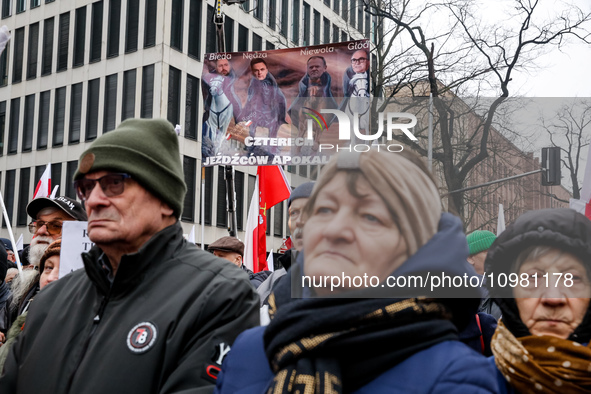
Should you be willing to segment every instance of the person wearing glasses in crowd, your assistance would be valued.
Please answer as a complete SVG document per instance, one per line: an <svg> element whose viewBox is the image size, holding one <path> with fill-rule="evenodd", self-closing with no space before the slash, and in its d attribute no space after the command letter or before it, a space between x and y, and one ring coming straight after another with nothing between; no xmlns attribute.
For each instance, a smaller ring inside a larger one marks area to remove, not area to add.
<svg viewBox="0 0 591 394"><path fill-rule="evenodd" d="M37 296L28 313L26 326L9 353L0 380L0 393L106 393L211 392L224 358L238 333L259 324L258 298L245 273L228 262L200 249L184 239L180 218L186 191L178 139L172 124L164 119L127 119L116 130L102 135L81 155L74 178L77 195L84 202L88 218L88 237L95 245L82 256L85 270L77 270L49 286Z"/></svg>
<svg viewBox="0 0 591 394"><path fill-rule="evenodd" d="M7 327L11 326L17 318L27 310L32 300L39 291L39 275L38 266L43 255L50 244L54 241L61 238L63 221L87 221L87 216L81 204L77 201L68 197L60 196L55 198L36 198L27 205L26 212L34 219L28 226L30 232L33 236L29 249L28 260L32 269L23 270L22 275L18 275L13 281L12 288L12 298L9 304L9 312L7 316Z"/></svg>
<svg viewBox="0 0 591 394"><path fill-rule="evenodd" d="M349 115L350 117L354 115L359 116L359 129L362 134L365 134L369 127L369 109L370 105L369 98L370 94L369 73L369 69L370 59L369 54L366 50L362 49L354 52L351 58L351 65L345 71L343 78L343 94L344 98L339 109ZM352 131L352 136L356 135Z"/></svg>

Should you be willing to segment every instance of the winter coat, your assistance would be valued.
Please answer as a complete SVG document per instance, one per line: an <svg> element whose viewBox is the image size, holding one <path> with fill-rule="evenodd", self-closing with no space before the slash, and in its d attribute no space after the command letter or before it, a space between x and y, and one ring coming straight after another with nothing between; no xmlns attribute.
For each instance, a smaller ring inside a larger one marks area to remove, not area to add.
<svg viewBox="0 0 591 394"><path fill-rule="evenodd" d="M460 341L461 341L479 353L487 357L491 356L492 352L490 348L490 343L498 323L494 317L485 313L479 312L470 322L466 328L459 334ZM476 316L478 316L479 321L477 321Z"/></svg>
<svg viewBox="0 0 591 394"><path fill-rule="evenodd" d="M259 324L258 298L249 282L246 274L231 264L204 251L183 239L180 222L157 233L135 253L123 256L112 284L104 267L106 258L97 246L82 255L85 269L76 271L60 279L39 294L31 305L24 330L12 348L0 380L0 393L126 393L211 392L223 357L238 334Z"/></svg>
<svg viewBox="0 0 591 394"><path fill-rule="evenodd" d="M445 341L415 354L384 373L352 394L377 394L386 393L390 394L449 393L497 393L497 386L494 369L485 358L458 341ZM239 336L228 356L224 361L218 380L215 393L250 394L263 393L274 376L270 368L264 351L263 338L264 327L257 327L246 331Z"/></svg>
<svg viewBox="0 0 591 394"><path fill-rule="evenodd" d="M497 385L493 368L484 357L457 340L445 340L414 354L391 368L353 393L365 393L497 393ZM222 394L231 393L264 393L274 376L265 353L263 337L266 327L258 327L245 332L238 337L231 351L224 361L216 386L216 393ZM466 260L468 249L461 223L458 219L449 214L442 214L438 233L396 270L394 274L411 275L420 272L434 272L445 270L448 275L475 275L474 270ZM474 314L479 303L479 298L446 300L446 306L453 308L454 320L463 328ZM282 280L288 280L290 276L285 276ZM297 266L301 265L300 258Z"/></svg>

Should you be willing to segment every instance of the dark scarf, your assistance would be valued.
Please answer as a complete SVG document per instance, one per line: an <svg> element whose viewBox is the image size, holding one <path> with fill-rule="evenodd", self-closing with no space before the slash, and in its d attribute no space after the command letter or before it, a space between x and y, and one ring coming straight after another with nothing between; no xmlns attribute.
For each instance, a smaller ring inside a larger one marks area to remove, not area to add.
<svg viewBox="0 0 591 394"><path fill-rule="evenodd" d="M323 298L311 299L292 298L290 276L300 265L295 265L280 282L269 298L270 314L273 318L264 335L265 350L275 377L266 393L273 394L299 392L322 393L329 392L342 393L351 392L363 386L415 353L447 340L457 340L458 334L447 307L432 298L386 299Z"/></svg>

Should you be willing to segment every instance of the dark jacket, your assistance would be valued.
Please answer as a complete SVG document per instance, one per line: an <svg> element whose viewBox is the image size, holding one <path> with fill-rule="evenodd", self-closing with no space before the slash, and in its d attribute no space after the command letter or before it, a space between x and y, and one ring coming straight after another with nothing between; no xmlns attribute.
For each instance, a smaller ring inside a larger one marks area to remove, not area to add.
<svg viewBox="0 0 591 394"><path fill-rule="evenodd" d="M497 322L494 317L482 312L480 312L475 315L466 328L459 333L459 339L464 343L479 353L487 357L492 356L490 345L491 340L497 326Z"/></svg>
<svg viewBox="0 0 591 394"><path fill-rule="evenodd" d="M239 333L259 323L258 298L244 273L227 262L201 250L183 238L181 225L177 223L156 234L136 253L123 256L112 285L101 263L106 259L98 247L83 255L85 270L78 270L47 286L32 303L24 330L10 352L0 382L0 393L164 393L184 391L194 393L210 393L223 356Z"/></svg>

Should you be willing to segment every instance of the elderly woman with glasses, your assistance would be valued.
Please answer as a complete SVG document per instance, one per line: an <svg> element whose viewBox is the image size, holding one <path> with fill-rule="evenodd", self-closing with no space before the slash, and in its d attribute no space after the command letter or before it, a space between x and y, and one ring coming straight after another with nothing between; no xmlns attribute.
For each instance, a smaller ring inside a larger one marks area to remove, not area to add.
<svg viewBox="0 0 591 394"><path fill-rule="evenodd" d="M216 388L218 393L448 393L453 392L496 393L494 370L485 358L459 341L458 334L475 314L480 300L475 290L436 293L412 283L443 272L449 275L470 277L476 274L467 262L468 248L460 219L442 211L437 187L422 162L412 155L370 151L359 154L341 154L325 167L303 212L303 249L288 273L279 282L269 298L271 321L268 326L248 330L237 339L223 364ZM464 298L442 298L452 296Z"/></svg>
<svg viewBox="0 0 591 394"><path fill-rule="evenodd" d="M591 337L591 221L581 214L569 209L546 209L524 213L500 235L490 248L485 263L486 272L495 274L486 278L491 296L501 308L502 317L491 343L494 363L498 370L498 379L502 393L550 392L571 393L591 392L591 350L589 344Z"/></svg>

